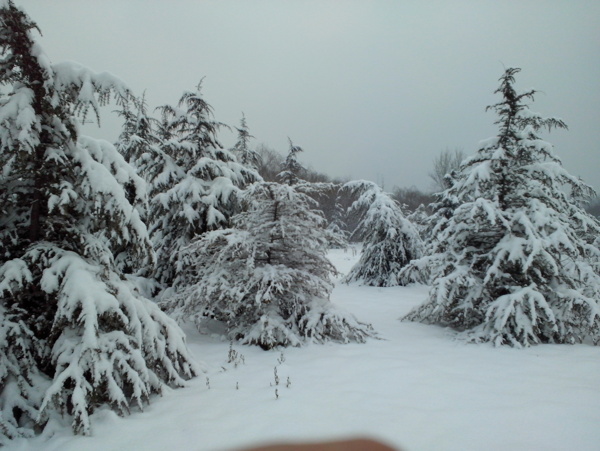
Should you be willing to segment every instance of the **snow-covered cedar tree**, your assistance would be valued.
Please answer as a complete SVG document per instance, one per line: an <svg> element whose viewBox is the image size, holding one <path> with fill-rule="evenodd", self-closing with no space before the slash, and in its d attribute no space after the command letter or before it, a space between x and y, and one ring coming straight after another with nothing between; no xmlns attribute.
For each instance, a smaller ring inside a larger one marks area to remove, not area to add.
<svg viewBox="0 0 600 451"><path fill-rule="evenodd" d="M124 186L132 186L135 198L144 196L144 183L110 143L80 136L76 115L83 117L90 108L95 111L113 96L123 101L130 95L122 82L107 73L98 74L74 63L51 64L34 37L36 26L25 12L8 0L0 0L0 13L0 188L0 443L11 437L31 434L49 421L70 421L75 433L90 434L90 415L103 405L123 415L133 407L142 407L153 393L160 393L165 385L180 386L197 371L185 345L184 335L177 325L153 303L137 294L116 261L116 255L131 254L127 260L139 267L153 264L152 249L145 226L127 198Z"/></svg>
<svg viewBox="0 0 600 451"><path fill-rule="evenodd" d="M249 143L250 139L254 138L249 132L245 116L243 114L240 123L240 127L235 129L238 131L238 139L231 150L241 164L256 170L261 164L261 158L259 153L249 147Z"/></svg>
<svg viewBox="0 0 600 451"><path fill-rule="evenodd" d="M152 178L159 166L159 162L164 161L164 157L156 131L156 120L148 115L146 102L144 96L140 98L133 98L128 102L123 103L117 113L123 120L122 130L115 144L116 148L130 165L134 168L139 176L146 181ZM136 286L144 296L151 297L160 290L160 284L154 279L155 265L146 265L130 275L131 279L136 281ZM150 184L146 183L146 195L142 201L135 199L133 186L129 184L125 186L127 198L138 212L143 222L148 223L150 215L147 198L155 194ZM127 272L132 273L132 268L137 265L127 261L121 261L121 257L128 256L128 253L117 255L117 260Z"/></svg>
<svg viewBox="0 0 600 451"><path fill-rule="evenodd" d="M287 156L285 160L282 164L281 171L277 177L280 182L289 185L293 185L299 182L303 177L306 170L298 160L296 155L304 150L301 147L295 146L290 138L288 138L290 148Z"/></svg>
<svg viewBox="0 0 600 451"><path fill-rule="evenodd" d="M361 216L357 227L353 234L363 239L363 250L359 260L344 279L346 283L357 281L362 284L372 286L395 286L400 284L398 277L400 270L412 260L421 257L423 245L417 230L409 220L405 218L399 205L375 183L363 180L347 182L341 189L351 193L355 199L349 209L350 214L357 213Z"/></svg>
<svg viewBox="0 0 600 451"><path fill-rule="evenodd" d="M197 237L208 231L229 226L229 221L236 208L236 192L260 178L256 171L238 162L230 151L222 148L216 137L220 124L212 119L211 108L202 97L199 84L195 92L184 92L177 107L167 105L159 108L162 116L157 134L160 140L160 152L154 160L155 164L150 170L151 197L150 202L150 234L157 256L156 279L167 288L173 285L176 275L176 261L179 251Z"/></svg>
<svg viewBox="0 0 600 451"><path fill-rule="evenodd" d="M148 160L152 155L152 147L158 144L158 140L153 125L156 120L148 116L145 95L140 98L132 98L131 102L124 103L116 113L123 119L122 129L115 146L130 165L137 169L139 173L143 175L144 169L150 164Z"/></svg>
<svg viewBox="0 0 600 451"><path fill-rule="evenodd" d="M413 260L403 267L398 276L399 281L401 285L407 285L412 283L425 284L430 285L436 276L436 270L440 268L439 260L442 256L445 243L440 242L438 239L448 224L449 219L458 205L457 197L453 196L446 196L447 191L434 194L435 201L427 207L434 212L428 216L419 212L420 208L408 217L415 224L423 242L423 251L421 257ZM450 183L451 180L449 175L446 179Z"/></svg>
<svg viewBox="0 0 600 451"><path fill-rule="evenodd" d="M348 240L349 234L347 230L347 226L345 220L346 215L345 210L339 202L335 202L332 218L326 229L328 245L331 249L348 249Z"/></svg>
<svg viewBox="0 0 600 451"><path fill-rule="evenodd" d="M598 248L594 241L600 233L600 223L583 210L582 203L594 194L591 188L565 170L553 152L551 144L541 139L539 133L542 129L567 128L562 120L545 118L530 110L526 102L533 99L535 91L517 93L514 88L514 76L520 69L509 68L500 79L500 87L495 91L503 97L500 102L487 108L498 114L499 135L483 142L475 155L463 161L450 188L442 193L442 199L449 208L447 218L436 239L432 287L427 301L407 315L405 319L446 326L464 332L472 340L519 346L526 346L539 343L563 343L600 342L600 277L597 264Z"/></svg>
<svg viewBox="0 0 600 451"><path fill-rule="evenodd" d="M229 338L268 349L278 346L297 346L307 341L362 342L373 333L370 327L357 321L353 316L337 309L329 300L333 286L330 277L335 271L325 254L324 217L314 209L314 201L291 186L265 182L250 185L243 194L244 211L234 216L232 228L207 233L182 250L179 263L182 276L186 278L185 288L169 299L165 299L163 306L177 318L190 319L201 328L204 318L211 318L225 323Z"/></svg>

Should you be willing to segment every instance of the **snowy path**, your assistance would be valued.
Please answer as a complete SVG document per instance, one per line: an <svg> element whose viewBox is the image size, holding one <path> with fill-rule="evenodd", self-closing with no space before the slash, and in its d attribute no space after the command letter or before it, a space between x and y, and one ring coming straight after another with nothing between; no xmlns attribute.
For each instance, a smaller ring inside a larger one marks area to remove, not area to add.
<svg viewBox="0 0 600 451"><path fill-rule="evenodd" d="M280 351L265 352L257 348L234 346L245 358L245 363L235 368L227 362L229 343L188 330L189 345L198 358L206 363L210 389L204 376L192 381L189 388L171 391L144 411L122 419L107 411L95 416L94 438L74 437L61 432L45 443L40 439L19 442L5 449L34 450L226 450L276 440L332 438L345 436L366 435L384 440L407 451L432 450L600 450L600 348L588 346L540 346L524 350L477 345L466 345L452 340L446 331L436 327L399 322L398 318L423 299L427 288L374 288L338 285L333 294L333 301L356 315L360 320L371 323L383 338L360 345L315 345L284 350L285 362L279 365ZM331 259L342 272L346 272L358 256L334 250ZM280 379L279 400L275 398L274 375L275 365ZM285 386L289 376L291 387Z"/></svg>

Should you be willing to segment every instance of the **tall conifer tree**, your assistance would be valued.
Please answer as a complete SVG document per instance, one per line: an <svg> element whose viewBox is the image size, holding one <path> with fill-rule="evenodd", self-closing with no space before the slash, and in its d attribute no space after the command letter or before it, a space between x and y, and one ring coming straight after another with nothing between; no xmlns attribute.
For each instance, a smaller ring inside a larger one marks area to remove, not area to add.
<svg viewBox="0 0 600 451"><path fill-rule="evenodd" d="M261 165L261 158L257 151L251 149L249 143L250 139L255 138L250 134L245 116L243 114L240 122L240 126L235 128L238 132L238 138L234 146L231 150L241 164L256 170Z"/></svg>
<svg viewBox="0 0 600 451"><path fill-rule="evenodd" d="M302 148L293 144L292 140L288 138L290 147L286 158L282 165L281 171L278 175L278 179L283 183L289 185L296 185L302 178L303 173L305 169L298 160L297 157L298 153L303 152Z"/></svg>
<svg viewBox="0 0 600 451"><path fill-rule="evenodd" d="M157 255L157 268L156 279L166 287L172 286L175 281L178 252L195 238L210 230L227 227L236 207L236 194L242 188L260 178L254 170L238 162L231 152L222 148L217 138L217 132L221 124L213 120L211 108L201 95L199 84L196 91L183 93L177 107L166 105L160 108L162 117L158 131L160 150L149 181L152 189L150 232Z"/></svg>
<svg viewBox="0 0 600 451"><path fill-rule="evenodd" d="M208 231L228 226L231 217L236 211L236 195L240 189L260 178L254 170L238 162L231 152L222 148L217 138L217 132L221 124L213 120L211 106L202 98L199 84L196 91L185 92L176 107L168 105L160 107L162 117L158 132L161 150L149 181L152 188L150 232L157 255L157 269L156 278L167 288L175 283L178 252L197 237Z"/></svg>
<svg viewBox="0 0 600 451"><path fill-rule="evenodd" d="M0 98L0 361L0 444L9 438L30 434L51 419L69 418L75 432L85 434L91 431L90 414L103 405L125 415L132 406L141 407L166 386L179 386L196 371L185 345L183 333L157 306L137 293L119 262L120 256L139 267L153 264L152 250L145 226L129 201L124 186L130 186L133 201L144 201L144 183L110 143L81 136L76 117L83 118L90 109L95 112L113 96L123 103L130 97L129 91L121 81L108 74L98 74L74 63L51 64L35 39L36 26L25 12L8 0L0 0L0 82L3 94Z"/></svg>
<svg viewBox="0 0 600 451"><path fill-rule="evenodd" d="M407 319L448 326L467 333L472 339L521 346L542 343L563 343L600 342L600 276L597 262L598 250L596 238L600 233L600 223L581 207L594 193L592 188L567 172L553 153L551 145L538 135L542 129L567 128L562 120L542 117L529 109L527 101L533 99L535 90L519 93L514 88L515 76L520 69L509 68L500 79L500 85L496 92L502 97L500 102L487 108L497 114L498 135L483 142L477 153L463 162L450 188L442 193L441 205L452 206L438 212L440 227L430 260L433 283L428 302L408 314Z"/></svg>

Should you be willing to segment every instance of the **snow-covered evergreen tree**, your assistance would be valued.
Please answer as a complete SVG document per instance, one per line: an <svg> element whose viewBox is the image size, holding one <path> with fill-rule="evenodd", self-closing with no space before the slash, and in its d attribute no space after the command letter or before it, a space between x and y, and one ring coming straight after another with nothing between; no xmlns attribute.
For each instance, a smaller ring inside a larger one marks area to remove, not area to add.
<svg viewBox="0 0 600 451"><path fill-rule="evenodd" d="M458 205L458 201L456 197L452 195L446 195L448 191L434 194L436 200L428 206L434 212L428 216L419 212L420 208L413 213L417 215L415 223L423 242L423 248L422 257L413 260L403 267L399 274L398 279L401 285L407 285L412 283L425 284L430 285L436 277L436 272L440 267L440 260L443 255L443 249L445 249L445 243L439 242L439 238L447 226L448 222Z"/></svg>
<svg viewBox="0 0 600 451"><path fill-rule="evenodd" d="M417 230L404 216L399 205L375 183L363 180L347 182L341 189L351 193L356 199L349 208L350 213L356 213L361 216L356 230L352 234L362 238L364 243L360 259L345 278L345 282L357 281L365 285L376 286L394 286L400 284L398 277L400 270L412 260L421 257L422 251L422 243Z"/></svg>
<svg viewBox="0 0 600 451"><path fill-rule="evenodd" d="M345 221L346 213L345 215L345 210L339 202L336 202L334 206L334 210L332 218L326 229L326 235L329 247L333 249L346 249L348 246L348 239L349 235Z"/></svg>
<svg viewBox="0 0 600 451"><path fill-rule="evenodd" d="M209 232L182 250L179 263L185 287L173 297L164 301L164 306L177 317L190 319L200 326L204 318L212 318L224 322L230 339L238 339L247 344L255 344L267 349L277 346L299 345L308 340L319 342L330 340L345 342L353 341L362 342L373 333L369 327L360 323L351 315L340 311L330 302L329 297L333 286L329 276L335 271L325 254L326 245L323 216L314 209L314 201L291 186L262 182L251 185L243 194L244 211L233 218L233 228Z"/></svg>
<svg viewBox="0 0 600 451"><path fill-rule="evenodd" d="M117 150L134 169L139 176L145 181L149 176L150 168L156 165L157 155L159 151L158 142L153 127L155 120L147 115L147 108L145 97L137 98L130 95L129 101L122 103L116 112L123 120L122 130L115 145ZM138 266L137 263L128 260L129 254L125 252L114 255L121 270L129 274L137 273L134 276L139 276L138 281L144 295L148 295L152 292L155 285L150 278L153 276L155 263L141 267L136 271L132 269ZM150 188L149 183L143 183L144 192L142 196L136 194L136 188L129 182L124 186L127 199L135 208L143 222L147 223L149 215L149 206L147 201Z"/></svg>
<svg viewBox="0 0 600 451"><path fill-rule="evenodd" d="M240 128L236 127L238 134L238 138L234 146L231 150L232 152L240 163L255 170L261 165L261 158L257 151L251 149L249 145L250 139L254 138L249 132L245 116L243 114L240 124Z"/></svg>
<svg viewBox="0 0 600 451"><path fill-rule="evenodd" d="M278 175L278 179L283 183L289 185L294 185L300 181L305 170L301 163L297 160L297 154L304 151L302 148L293 144L292 140L288 138L290 147L286 159L282 165L281 171Z"/></svg>
<svg viewBox="0 0 600 451"><path fill-rule="evenodd" d="M514 88L514 76L520 69L509 68L500 79L500 87L495 91L503 97L500 102L487 108L498 114L499 135L483 142L476 154L463 162L451 187L441 194L447 217L441 222L432 259L434 280L428 301L407 315L406 319L447 326L466 332L473 340L520 346L542 343L561 343L600 342L600 275L594 255L598 255L596 238L600 233L600 223L581 208L582 203L593 195L592 188L567 172L553 153L551 144L541 139L539 133L542 129L567 128L563 121L552 118L544 118L530 110L526 102L533 99L535 91L517 93Z"/></svg>
<svg viewBox="0 0 600 451"><path fill-rule="evenodd" d="M173 285L176 275L175 269L179 251L197 237L208 231L228 226L230 217L235 211L235 195L240 189L259 178L255 171L239 163L231 152L221 148L216 135L220 124L212 119L211 108L200 95L200 84L195 92L185 92L176 108L168 105L160 107L162 118L158 132L161 153L155 157L155 164L151 171L150 183L152 192L150 233L157 255L156 279L166 287Z"/></svg>
<svg viewBox="0 0 600 451"><path fill-rule="evenodd" d="M0 443L11 437L30 434L49 420L68 419L76 433L90 434L90 415L101 406L107 406L123 415L133 406L141 407L166 385L180 386L196 372L185 345L184 336L179 327L154 304L135 292L117 261L117 256L128 253L126 260L139 267L152 264L152 250L145 226L127 198L124 186L130 186L135 199L144 199L144 184L113 146L106 142L80 136L76 115L83 119L90 108L95 111L113 96L122 101L131 95L120 79L106 73L98 74L74 63L51 64L35 39L36 26L25 12L8 0L0 0L0 168L0 403Z"/></svg>
<svg viewBox="0 0 600 451"><path fill-rule="evenodd" d="M430 214L426 205L420 204L414 211L407 216L407 218L416 228L423 241L427 240L429 236L428 233L428 225Z"/></svg>
<svg viewBox="0 0 600 451"><path fill-rule="evenodd" d="M141 98L136 98L122 105L120 110L117 111L123 120L122 130L115 145L118 151L123 155L127 162L135 168L140 176L146 180L152 176L152 170L157 164L156 160L160 158L160 153L159 146L160 142L155 129L156 120L148 115L145 95Z"/></svg>

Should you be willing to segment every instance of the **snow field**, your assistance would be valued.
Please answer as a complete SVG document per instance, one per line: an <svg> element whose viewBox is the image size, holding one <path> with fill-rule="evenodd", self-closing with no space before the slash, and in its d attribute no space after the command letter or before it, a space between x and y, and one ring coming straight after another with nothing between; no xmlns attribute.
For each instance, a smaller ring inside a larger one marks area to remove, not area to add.
<svg viewBox="0 0 600 451"><path fill-rule="evenodd" d="M257 347L233 345L233 349L244 356L245 364L228 363L229 343L214 336L201 335L191 327L186 329L190 351L203 363L207 373L189 382L189 387L170 391L147 407L146 411L122 419L106 409L92 416L93 437L74 436L67 429L58 429L54 436L15 441L7 450L107 451L112 450L176 450L223 451L276 441L328 439L364 435L376 438L407 451L434 450L567 450L590 451L600 449L600 348L591 346L544 345L523 349L466 344L453 339L452 333L437 327L397 320L426 297L427 287L372 288L337 283L331 300L356 315L359 320L372 323L382 339L369 341L365 344L324 344L282 350L285 361L281 363L281 350L264 351ZM343 276L359 258L358 252L335 250L328 254ZM274 386L274 367L280 379L279 386ZM286 387L288 376L292 386Z"/></svg>

